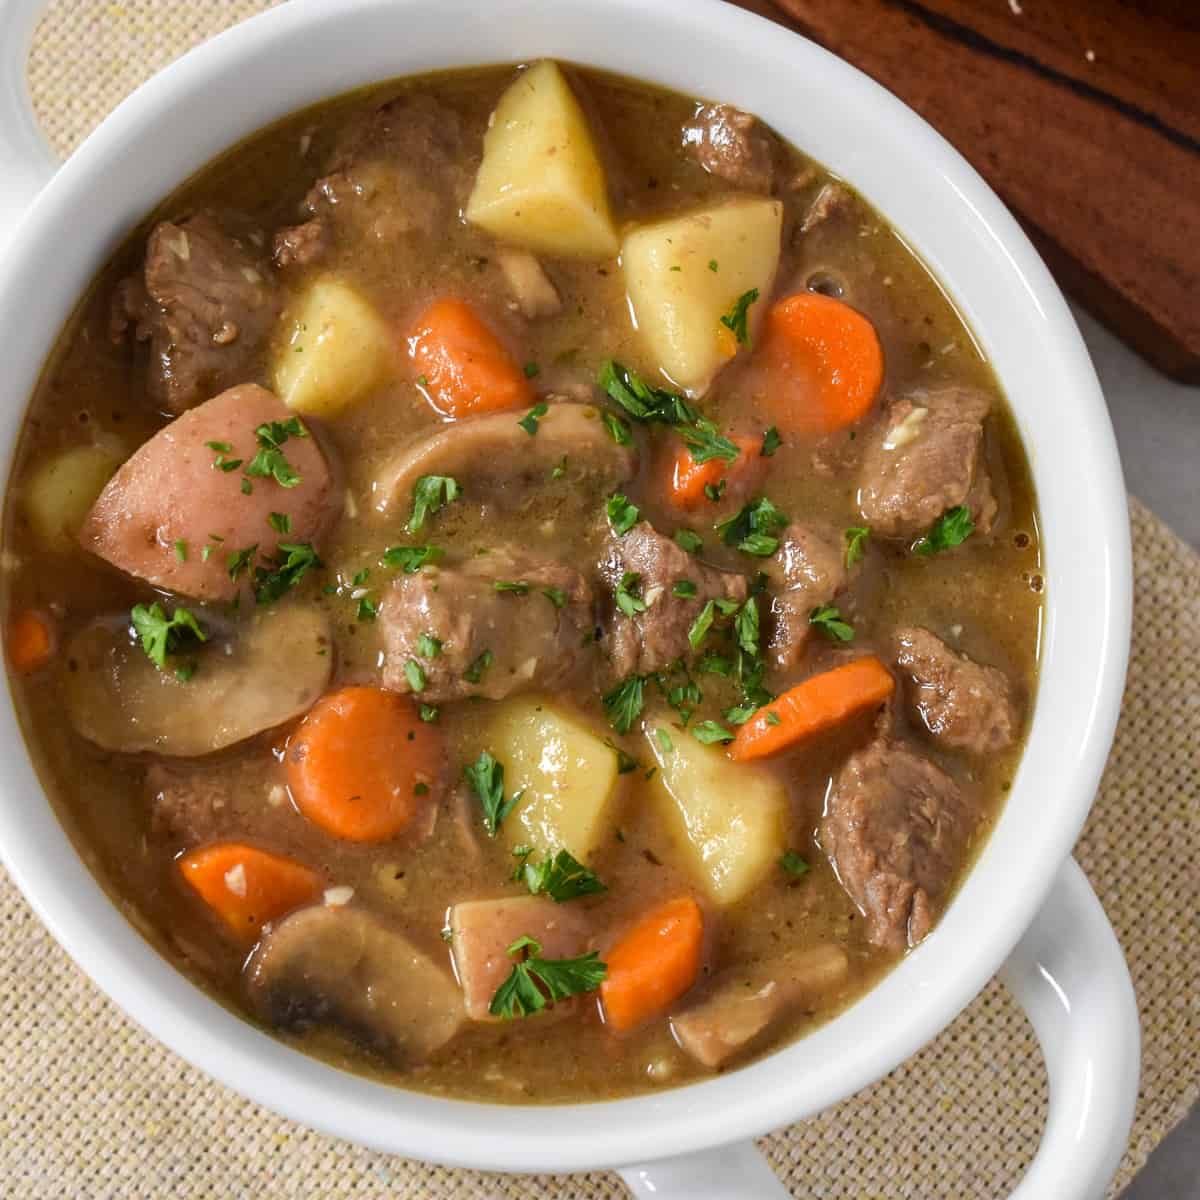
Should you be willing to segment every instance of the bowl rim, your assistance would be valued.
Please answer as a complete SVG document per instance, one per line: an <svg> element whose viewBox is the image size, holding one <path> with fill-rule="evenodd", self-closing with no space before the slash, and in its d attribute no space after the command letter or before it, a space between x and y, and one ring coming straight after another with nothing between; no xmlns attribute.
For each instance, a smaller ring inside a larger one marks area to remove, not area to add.
<svg viewBox="0 0 1200 1200"><path fill-rule="evenodd" d="M200 991L141 938L93 879L53 813L25 751L9 691L0 707L0 857L43 922L94 982L152 1036L234 1090L306 1125L373 1148L446 1164L515 1171L572 1171L665 1157L752 1137L830 1106L891 1070L944 1028L993 975L1043 902L1086 817L1115 728L1128 650L1131 591L1129 531L1116 443L1090 361L1063 297L1015 220L965 160L908 108L860 72L798 35L718 0L577 0L506 0L481 14L472 0L292 0L227 31L166 68L119 106L50 181L21 223L0 271L0 338L11 364L0 392L0 450L11 468L17 432L42 363L90 277L128 230L184 178L247 135L309 102L378 79L436 68L552 56L633 75L701 96L713 93L758 113L807 150L836 128L854 136L813 156L835 167L874 203L946 286L993 360L1019 421L1043 507L1046 591L1041 684L1024 760L992 838L935 933L848 1012L807 1037L726 1075L663 1092L612 1101L520 1107L444 1099L371 1082L310 1058L256 1029ZM1018 333L1041 370L1052 404L1031 396L1033 379L1020 363ZM1069 527L1067 481L1087 495L1087 523ZM815 122L796 110L792 98L823 107ZM216 94L234 100L224 111L209 101Z"/></svg>

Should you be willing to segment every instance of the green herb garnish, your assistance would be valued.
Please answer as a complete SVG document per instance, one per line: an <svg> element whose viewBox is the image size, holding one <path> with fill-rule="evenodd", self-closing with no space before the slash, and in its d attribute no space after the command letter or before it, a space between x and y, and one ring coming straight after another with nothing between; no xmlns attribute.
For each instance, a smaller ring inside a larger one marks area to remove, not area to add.
<svg viewBox="0 0 1200 1200"><path fill-rule="evenodd" d="M814 608L811 612L809 618L809 624L818 629L832 640L843 642L853 641L855 634L853 627L843 619L838 608L831 605L825 605Z"/></svg>
<svg viewBox="0 0 1200 1200"><path fill-rule="evenodd" d="M870 533L869 527L849 527L843 532L846 543L845 564L848 569L862 559L865 553L865 545Z"/></svg>
<svg viewBox="0 0 1200 1200"><path fill-rule="evenodd" d="M614 443L618 445L629 445L632 441L632 435L630 426L625 420L615 413L605 411L602 416L605 427Z"/></svg>
<svg viewBox="0 0 1200 1200"><path fill-rule="evenodd" d="M504 800L504 768L489 752L482 751L475 763L464 767L464 775L482 803L484 827L490 837L495 837L502 822L520 800L524 792L518 792L508 799Z"/></svg>
<svg viewBox="0 0 1200 1200"><path fill-rule="evenodd" d="M606 504L606 511L609 522L614 532L619 536L624 536L639 521L640 513L638 507L630 502L627 496L621 493L614 493L608 500Z"/></svg>
<svg viewBox="0 0 1200 1200"><path fill-rule="evenodd" d="M703 547L703 540L692 530L681 528L675 532L674 537L676 544L690 554L698 554Z"/></svg>
<svg viewBox="0 0 1200 1200"><path fill-rule="evenodd" d="M560 904L585 895L602 893L607 889L594 872L579 862L565 848L539 864L528 863L528 858L532 851L532 847L519 847L521 862L514 873L514 878L524 883L532 895L544 894Z"/></svg>
<svg viewBox="0 0 1200 1200"><path fill-rule="evenodd" d="M291 531L291 518L288 514L277 512L270 512L267 519L270 528L275 532L281 534L289 534Z"/></svg>
<svg viewBox="0 0 1200 1200"><path fill-rule="evenodd" d="M169 617L159 601L148 605L135 605L131 611L131 623L145 653L161 670L165 665L167 656L193 647L197 644L207 642L208 636L194 614L187 608L178 605Z"/></svg>
<svg viewBox="0 0 1200 1200"><path fill-rule="evenodd" d="M709 599L693 622L688 632L688 641L694 651L698 650L703 641L713 624L715 617L715 603L714 599Z"/></svg>
<svg viewBox="0 0 1200 1200"><path fill-rule="evenodd" d="M716 529L725 544L737 547L740 551L759 557L768 557L776 552L780 543L777 535L787 524L787 517L764 496L741 508L738 513L717 525Z"/></svg>
<svg viewBox="0 0 1200 1200"><path fill-rule="evenodd" d="M515 963L511 973L496 991L489 1007L491 1015L506 1019L524 1017L540 1011L553 1002L595 990L607 976L607 965L601 961L596 951L571 959L550 960L541 958L541 944L526 935L508 946L508 955L514 956L528 950L528 957Z"/></svg>
<svg viewBox="0 0 1200 1200"><path fill-rule="evenodd" d="M759 292L757 288L749 290L741 295L734 304L730 312L720 318L720 322L733 333L739 345L749 345L750 341L748 329L748 308L759 299Z"/></svg>
<svg viewBox="0 0 1200 1200"><path fill-rule="evenodd" d="M424 690L427 685L427 678L423 668L415 659L408 659L405 663L403 669L406 679L412 692L418 693Z"/></svg>
<svg viewBox="0 0 1200 1200"><path fill-rule="evenodd" d="M413 511L407 526L408 533L417 533L424 525L427 517L455 500L461 495L462 489L456 480L448 476L427 475L419 478L413 490Z"/></svg>
<svg viewBox="0 0 1200 1200"><path fill-rule="evenodd" d="M471 662L463 673L463 678L474 685L480 683L484 674L494 662L494 656L490 649L486 649Z"/></svg>
<svg viewBox="0 0 1200 1200"><path fill-rule="evenodd" d="M726 743L733 741L735 735L719 723L712 720L706 720L693 727L691 731L693 736L703 744Z"/></svg>
<svg viewBox="0 0 1200 1200"><path fill-rule="evenodd" d="M539 426L539 419L545 416L548 412L548 404L542 401L529 411L522 419L517 422L520 427L531 436L537 435ZM528 377L528 365L525 371Z"/></svg>
<svg viewBox="0 0 1200 1200"><path fill-rule="evenodd" d="M255 597L257 605L264 606L273 603L298 584L307 571L324 566L311 543L279 543L275 558L268 561L267 565L255 567Z"/></svg>
<svg viewBox="0 0 1200 1200"><path fill-rule="evenodd" d="M672 586L672 596L680 598L694 598L697 594L697 587L695 583L687 579L679 581Z"/></svg>
<svg viewBox="0 0 1200 1200"><path fill-rule="evenodd" d="M931 527L928 533L916 541L911 548L918 555L929 556L959 545L974 531L974 523L969 507L960 505L946 511Z"/></svg>
<svg viewBox="0 0 1200 1200"><path fill-rule="evenodd" d="M298 418L292 417L282 422L273 421L259 426L255 431L259 448L254 457L245 467L245 475L251 477L273 478L281 487L290 488L297 486L301 481L301 477L284 455L281 448L291 437L306 438L309 434Z"/></svg>
<svg viewBox="0 0 1200 1200"><path fill-rule="evenodd" d="M795 851L789 849L783 853L779 861L780 867L790 876L794 879L799 879L808 873L811 869L809 863Z"/></svg>
<svg viewBox="0 0 1200 1200"><path fill-rule="evenodd" d="M615 592L615 604L627 617L632 617L647 610L647 604L640 594L640 584L641 576L637 573L625 572Z"/></svg>
<svg viewBox="0 0 1200 1200"><path fill-rule="evenodd" d="M772 457L782 445L782 440L780 434L775 426L771 426L763 433L762 443L760 454L763 457Z"/></svg>
<svg viewBox="0 0 1200 1200"><path fill-rule="evenodd" d="M389 567L400 568L406 573L415 573L422 567L439 561L444 555L444 549L433 545L413 546L396 545L385 549L382 556L382 563Z"/></svg>
<svg viewBox="0 0 1200 1200"><path fill-rule="evenodd" d="M644 677L636 675L631 675L603 697L603 706L614 729L620 734L626 734L643 710L644 704Z"/></svg>

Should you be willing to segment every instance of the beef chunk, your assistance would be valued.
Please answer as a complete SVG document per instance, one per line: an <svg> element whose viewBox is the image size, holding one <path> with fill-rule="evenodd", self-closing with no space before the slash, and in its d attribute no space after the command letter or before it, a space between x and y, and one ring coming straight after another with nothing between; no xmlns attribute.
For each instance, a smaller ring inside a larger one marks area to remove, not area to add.
<svg viewBox="0 0 1200 1200"><path fill-rule="evenodd" d="M777 145L773 135L753 116L726 104L700 105L692 119L684 125L682 136L684 148L704 170L746 191L770 193L774 186Z"/></svg>
<svg viewBox="0 0 1200 1200"><path fill-rule="evenodd" d="M119 341L132 325L136 340L150 343L151 363L148 385L151 398L165 410L178 414L235 384L255 379L259 352L280 310L281 302L256 230L235 233L211 213L201 212L181 222L164 221L155 226L148 239L143 273L119 284L114 299L111 332Z"/></svg>
<svg viewBox="0 0 1200 1200"><path fill-rule="evenodd" d="M144 786L150 807L150 832L181 849L189 849L226 838L278 837L280 828L290 823L299 826L302 820L288 802L282 771L271 757L252 761L219 763L211 765L151 763L146 770Z"/></svg>
<svg viewBox="0 0 1200 1200"><path fill-rule="evenodd" d="M383 672L383 686L401 692L414 691L406 665L416 663L426 678L419 698L439 703L474 695L496 700L525 689L559 687L575 676L588 659L593 622L592 587L580 573L564 565L499 551L473 559L459 567L432 567L396 579L380 606L379 619L386 650ZM422 654L424 634L442 643L436 655ZM496 590L498 581L525 585L525 592ZM481 665L481 656L489 655L490 663Z"/></svg>
<svg viewBox="0 0 1200 1200"><path fill-rule="evenodd" d="M986 394L971 388L951 386L939 390L914 394L891 403L864 450L859 497L861 513L874 532L886 537L908 538L924 534L945 511L961 505L969 506L977 531L988 533L998 511L983 454L983 424L991 404Z"/></svg>
<svg viewBox="0 0 1200 1200"><path fill-rule="evenodd" d="M781 534L779 551L765 562L765 570L773 585L771 605L771 626L767 645L775 665L781 669L789 669L799 660L811 631L809 618L814 608L830 603L847 582L844 550L836 537L807 525L793 522Z"/></svg>
<svg viewBox="0 0 1200 1200"><path fill-rule="evenodd" d="M317 217L301 224L284 228L276 232L273 241L273 261L280 269L292 266L304 267L320 260L328 252L330 244L329 230L325 222Z"/></svg>
<svg viewBox="0 0 1200 1200"><path fill-rule="evenodd" d="M881 738L849 758L834 780L820 829L820 840L849 896L866 916L870 941L896 952L917 944L930 932L939 914L947 891L963 861L975 821L956 783L933 763L896 742Z"/></svg>
<svg viewBox="0 0 1200 1200"><path fill-rule="evenodd" d="M326 174L311 189L305 201L307 212L321 223L329 222L354 238L390 242L408 235L432 236L441 221L453 216L463 204L472 168L465 156L460 117L427 96L415 96L390 102L350 121L338 139Z"/></svg>
<svg viewBox="0 0 1200 1200"><path fill-rule="evenodd" d="M952 650L927 629L915 627L896 630L893 641L896 664L905 680L906 698L932 737L943 746L979 754L994 753L1011 745L1018 734L1020 722L1010 683L1000 669L980 664Z"/></svg>
<svg viewBox="0 0 1200 1200"><path fill-rule="evenodd" d="M647 609L630 617L614 607L603 643L617 677L655 672L692 653L687 633L708 600L725 600L743 604L748 594L746 577L704 565L644 521L622 536L611 535L601 573L615 593L626 573L638 576L637 590ZM695 596L681 597L674 595L674 586L685 580L695 584Z"/></svg>
<svg viewBox="0 0 1200 1200"><path fill-rule="evenodd" d="M842 185L835 183L826 183L821 187L802 220L800 227L802 233L807 233L836 215L852 213L854 207L851 193Z"/></svg>

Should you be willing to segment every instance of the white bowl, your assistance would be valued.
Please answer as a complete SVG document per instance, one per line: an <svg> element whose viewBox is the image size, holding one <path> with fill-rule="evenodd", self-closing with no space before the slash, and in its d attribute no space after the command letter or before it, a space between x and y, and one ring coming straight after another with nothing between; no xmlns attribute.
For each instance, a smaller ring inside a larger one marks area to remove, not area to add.
<svg viewBox="0 0 1200 1200"><path fill-rule="evenodd" d="M1088 811L1114 732L1127 656L1131 573L1125 496L1111 428L1089 359L1058 289L1015 221L963 158L906 107L866 77L814 45L717 0L502 0L294 0L214 39L165 70L126 101L46 183L17 227L0 272L0 451L8 462L42 364L84 289L131 227L182 181L240 139L305 105L376 80L433 69L555 56L733 103L758 115L853 185L887 217L946 287L999 374L1027 447L1039 499L1046 593L1040 686L1026 751L1001 819L983 855L935 932L869 994L817 1033L737 1071L682 1088L620 1101L541 1108L501 1107L439 1099L372 1083L305 1057L222 1009L157 955L109 903L60 828L27 757L9 696L0 701L0 852L17 883L53 934L97 984L155 1037L236 1090L303 1123L372 1147L445 1163L518 1171L562 1171L618 1165L640 1195L765 1195L772 1185L744 1150L710 1151L815 1113L881 1077L935 1036L1000 968L1038 1026L1051 1070L1051 1118L1041 1151L1019 1194L1066 1200L1100 1193L1125 1144L1137 1081L1138 1025L1127 972L1101 910L1068 857ZM48 172L13 78L31 23L32 0L11 1L0 15L0 173L12 209ZM710 1152L665 1165L651 1160Z"/></svg>

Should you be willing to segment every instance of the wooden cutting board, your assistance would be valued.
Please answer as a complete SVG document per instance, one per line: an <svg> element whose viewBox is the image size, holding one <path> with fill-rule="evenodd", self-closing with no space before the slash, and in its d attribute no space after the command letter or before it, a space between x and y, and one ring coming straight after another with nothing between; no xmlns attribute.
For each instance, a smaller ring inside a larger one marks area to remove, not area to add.
<svg viewBox="0 0 1200 1200"><path fill-rule="evenodd" d="M910 105L960 150L1020 217L1061 284L1112 330L1170 376L1200 384L1200 0L826 0L735 0L743 6L794 28L865 71Z"/></svg>

